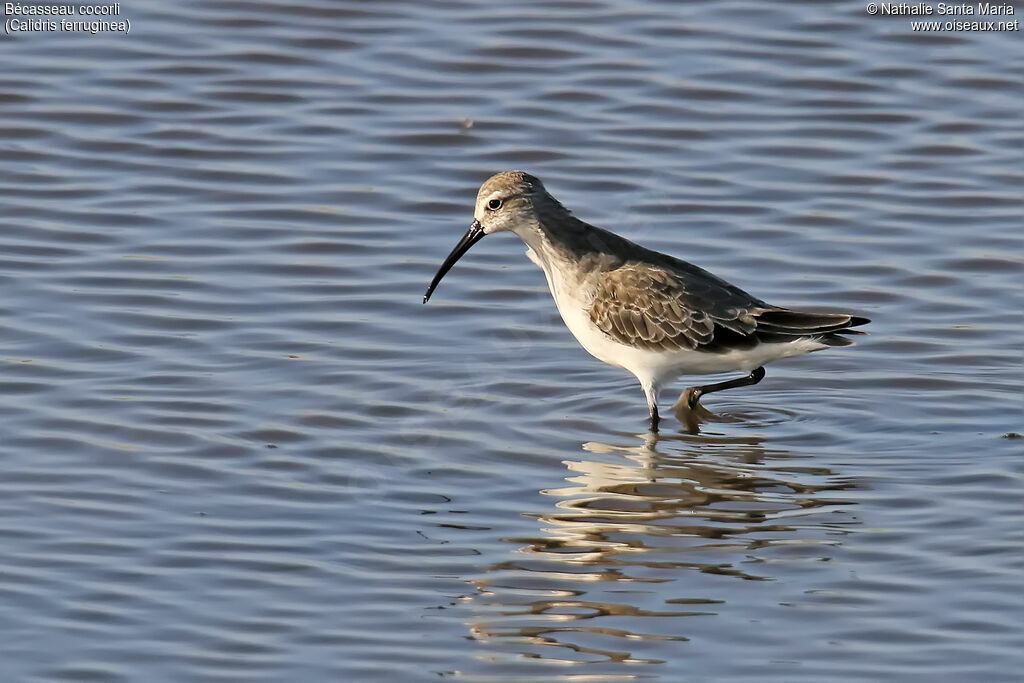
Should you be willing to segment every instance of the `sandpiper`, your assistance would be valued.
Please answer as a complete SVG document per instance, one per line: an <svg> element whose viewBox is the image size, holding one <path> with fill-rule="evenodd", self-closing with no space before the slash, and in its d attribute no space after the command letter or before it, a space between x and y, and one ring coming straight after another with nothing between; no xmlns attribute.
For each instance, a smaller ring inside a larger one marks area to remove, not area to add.
<svg viewBox="0 0 1024 683"><path fill-rule="evenodd" d="M853 344L844 334L864 334L849 328L870 322L867 318L841 313L808 313L770 305L691 263L643 247L613 233L581 221L548 193L539 179L523 171L506 171L492 176L479 188L472 225L441 265L423 297L425 304L442 278L465 253L485 235L505 231L515 232L527 245L527 257L543 270L554 301L567 327L586 350L601 361L631 371L640 382L647 400L652 431L658 428L657 394L663 384L684 374L709 374L740 371L750 374L731 380L687 389L681 397L692 410L704 394L759 383L765 375L763 364L829 347Z"/></svg>

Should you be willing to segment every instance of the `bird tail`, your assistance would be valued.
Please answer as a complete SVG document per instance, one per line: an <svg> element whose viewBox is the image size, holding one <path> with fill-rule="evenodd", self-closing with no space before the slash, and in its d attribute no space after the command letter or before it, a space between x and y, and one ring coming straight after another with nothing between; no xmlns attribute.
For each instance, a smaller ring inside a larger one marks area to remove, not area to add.
<svg viewBox="0 0 1024 683"><path fill-rule="evenodd" d="M799 338L812 337L826 346L848 346L854 343L847 335L861 335L866 333L859 330L850 329L870 322L868 318L844 314L812 313L782 309L770 309L762 312L756 316L757 322L756 333L759 339L768 342L778 342L793 341Z"/></svg>

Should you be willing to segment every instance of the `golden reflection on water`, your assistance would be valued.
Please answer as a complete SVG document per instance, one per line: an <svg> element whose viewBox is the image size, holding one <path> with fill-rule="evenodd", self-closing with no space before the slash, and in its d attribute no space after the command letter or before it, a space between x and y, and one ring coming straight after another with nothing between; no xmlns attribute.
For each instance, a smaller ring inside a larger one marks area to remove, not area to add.
<svg viewBox="0 0 1024 683"><path fill-rule="evenodd" d="M578 663L612 662L659 663L657 642L686 641L696 622L691 617L713 618L743 594L732 581L771 582L780 559L785 566L826 561L849 525L856 523L843 510L852 503L837 494L854 484L826 468L814 467L808 459L766 447L758 437L658 436L648 434L635 445L583 444L584 457L563 461L568 470L566 487L540 491L554 500L551 512L527 513L539 520L540 534L535 537L503 539L517 546L516 558L492 566L485 579L476 581L478 616L471 625L471 636L512 656ZM671 587L646 588L646 584L679 582L676 598Z"/></svg>

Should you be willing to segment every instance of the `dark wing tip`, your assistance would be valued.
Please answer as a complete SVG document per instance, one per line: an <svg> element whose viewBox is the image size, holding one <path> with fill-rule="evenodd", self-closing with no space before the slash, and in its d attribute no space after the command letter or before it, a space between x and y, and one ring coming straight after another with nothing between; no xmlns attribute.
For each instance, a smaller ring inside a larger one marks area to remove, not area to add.
<svg viewBox="0 0 1024 683"><path fill-rule="evenodd" d="M864 317L845 314L813 313L783 309L769 309L756 314L758 330L801 335L810 335L844 331L852 327L866 324L871 321Z"/></svg>

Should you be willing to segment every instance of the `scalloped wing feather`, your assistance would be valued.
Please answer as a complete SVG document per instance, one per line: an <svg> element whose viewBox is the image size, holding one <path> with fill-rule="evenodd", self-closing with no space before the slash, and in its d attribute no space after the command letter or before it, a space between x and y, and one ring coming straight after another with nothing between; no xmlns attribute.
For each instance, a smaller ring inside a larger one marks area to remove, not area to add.
<svg viewBox="0 0 1024 683"><path fill-rule="evenodd" d="M683 349L713 351L725 348L756 346L760 342L792 341L799 338L820 337L827 345L840 345L849 341L834 337L837 333L860 334L847 328L866 323L868 319L842 314L807 313L769 306L731 285L692 266L695 272L675 273L659 266L633 262L599 274L588 313L594 324L617 342L634 347L657 351L667 351Z"/></svg>

